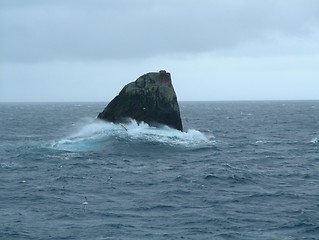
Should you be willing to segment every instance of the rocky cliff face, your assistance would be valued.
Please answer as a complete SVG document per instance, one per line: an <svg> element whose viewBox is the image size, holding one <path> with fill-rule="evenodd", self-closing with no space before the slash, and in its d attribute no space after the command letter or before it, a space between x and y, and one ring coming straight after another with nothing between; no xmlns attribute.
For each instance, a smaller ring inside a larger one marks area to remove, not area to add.
<svg viewBox="0 0 319 240"><path fill-rule="evenodd" d="M156 72L146 74L140 77L134 82L128 84L122 89L118 96L116 96L98 116L98 118L108 121L115 122L115 123L126 122L128 118L134 119L138 122L145 122L152 126L157 126L161 124L183 131L182 122L180 116L180 112L175 91L174 90L171 80L171 74L164 71Z"/></svg>

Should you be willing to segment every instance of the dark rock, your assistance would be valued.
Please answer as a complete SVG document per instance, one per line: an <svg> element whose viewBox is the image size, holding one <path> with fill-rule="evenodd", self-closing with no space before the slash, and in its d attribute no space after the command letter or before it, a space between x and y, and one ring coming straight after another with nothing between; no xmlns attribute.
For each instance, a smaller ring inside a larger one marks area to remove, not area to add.
<svg viewBox="0 0 319 240"><path fill-rule="evenodd" d="M175 91L172 84L170 73L163 71L146 74L140 77L134 82L127 84L121 91L118 96L116 96L98 116L98 118L115 123L127 122L129 118L134 119L139 123L142 121L152 126L158 126L162 124L183 131L182 122L180 116L180 112Z"/></svg>

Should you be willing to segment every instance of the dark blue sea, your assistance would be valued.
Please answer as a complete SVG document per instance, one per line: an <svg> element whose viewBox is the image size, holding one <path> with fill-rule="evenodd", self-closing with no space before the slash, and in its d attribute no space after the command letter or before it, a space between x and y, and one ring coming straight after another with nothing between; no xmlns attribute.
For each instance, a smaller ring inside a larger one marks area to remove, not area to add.
<svg viewBox="0 0 319 240"><path fill-rule="evenodd" d="M154 128L144 124L137 125L134 121L123 126L96 120L96 116L104 109L107 103L0 103L0 238L5 240L24 239L44 240L49 239L100 240L105 239L155 239L198 239L235 240L278 239L282 240L319 239L319 101L262 101L258 102L180 102L185 133L165 127Z"/></svg>

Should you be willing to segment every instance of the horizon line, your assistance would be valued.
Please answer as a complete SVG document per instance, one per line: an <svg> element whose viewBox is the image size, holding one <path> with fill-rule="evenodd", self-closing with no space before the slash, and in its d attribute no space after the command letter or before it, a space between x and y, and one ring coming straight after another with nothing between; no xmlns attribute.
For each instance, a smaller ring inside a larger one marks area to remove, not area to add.
<svg viewBox="0 0 319 240"><path fill-rule="evenodd" d="M298 101L319 101L319 99L274 99L258 100L260 99L255 100L251 100L247 99L249 100L180 100L177 102L278 102L283 101L281 102ZM108 103L112 101L113 100L108 100L110 101L0 101L0 104L11 103Z"/></svg>

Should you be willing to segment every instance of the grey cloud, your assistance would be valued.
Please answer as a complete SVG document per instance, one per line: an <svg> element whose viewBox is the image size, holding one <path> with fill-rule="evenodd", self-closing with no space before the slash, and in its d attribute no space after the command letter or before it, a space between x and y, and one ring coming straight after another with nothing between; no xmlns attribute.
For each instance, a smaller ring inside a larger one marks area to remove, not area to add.
<svg viewBox="0 0 319 240"><path fill-rule="evenodd" d="M228 0L218 1L182 1L178 0L170 1L148 1L144 0L130 1L119 0L115 1L104 1L100 0L88 1L80 0L58 1L9 1L3 0L0 6L0 31L2 35L0 39L0 62L32 62L56 60L94 60L150 57L167 54L182 54L203 53L235 48L250 42L256 43L279 37L318 38L319 26L319 2L315 0L283 1L232 1Z"/></svg>

